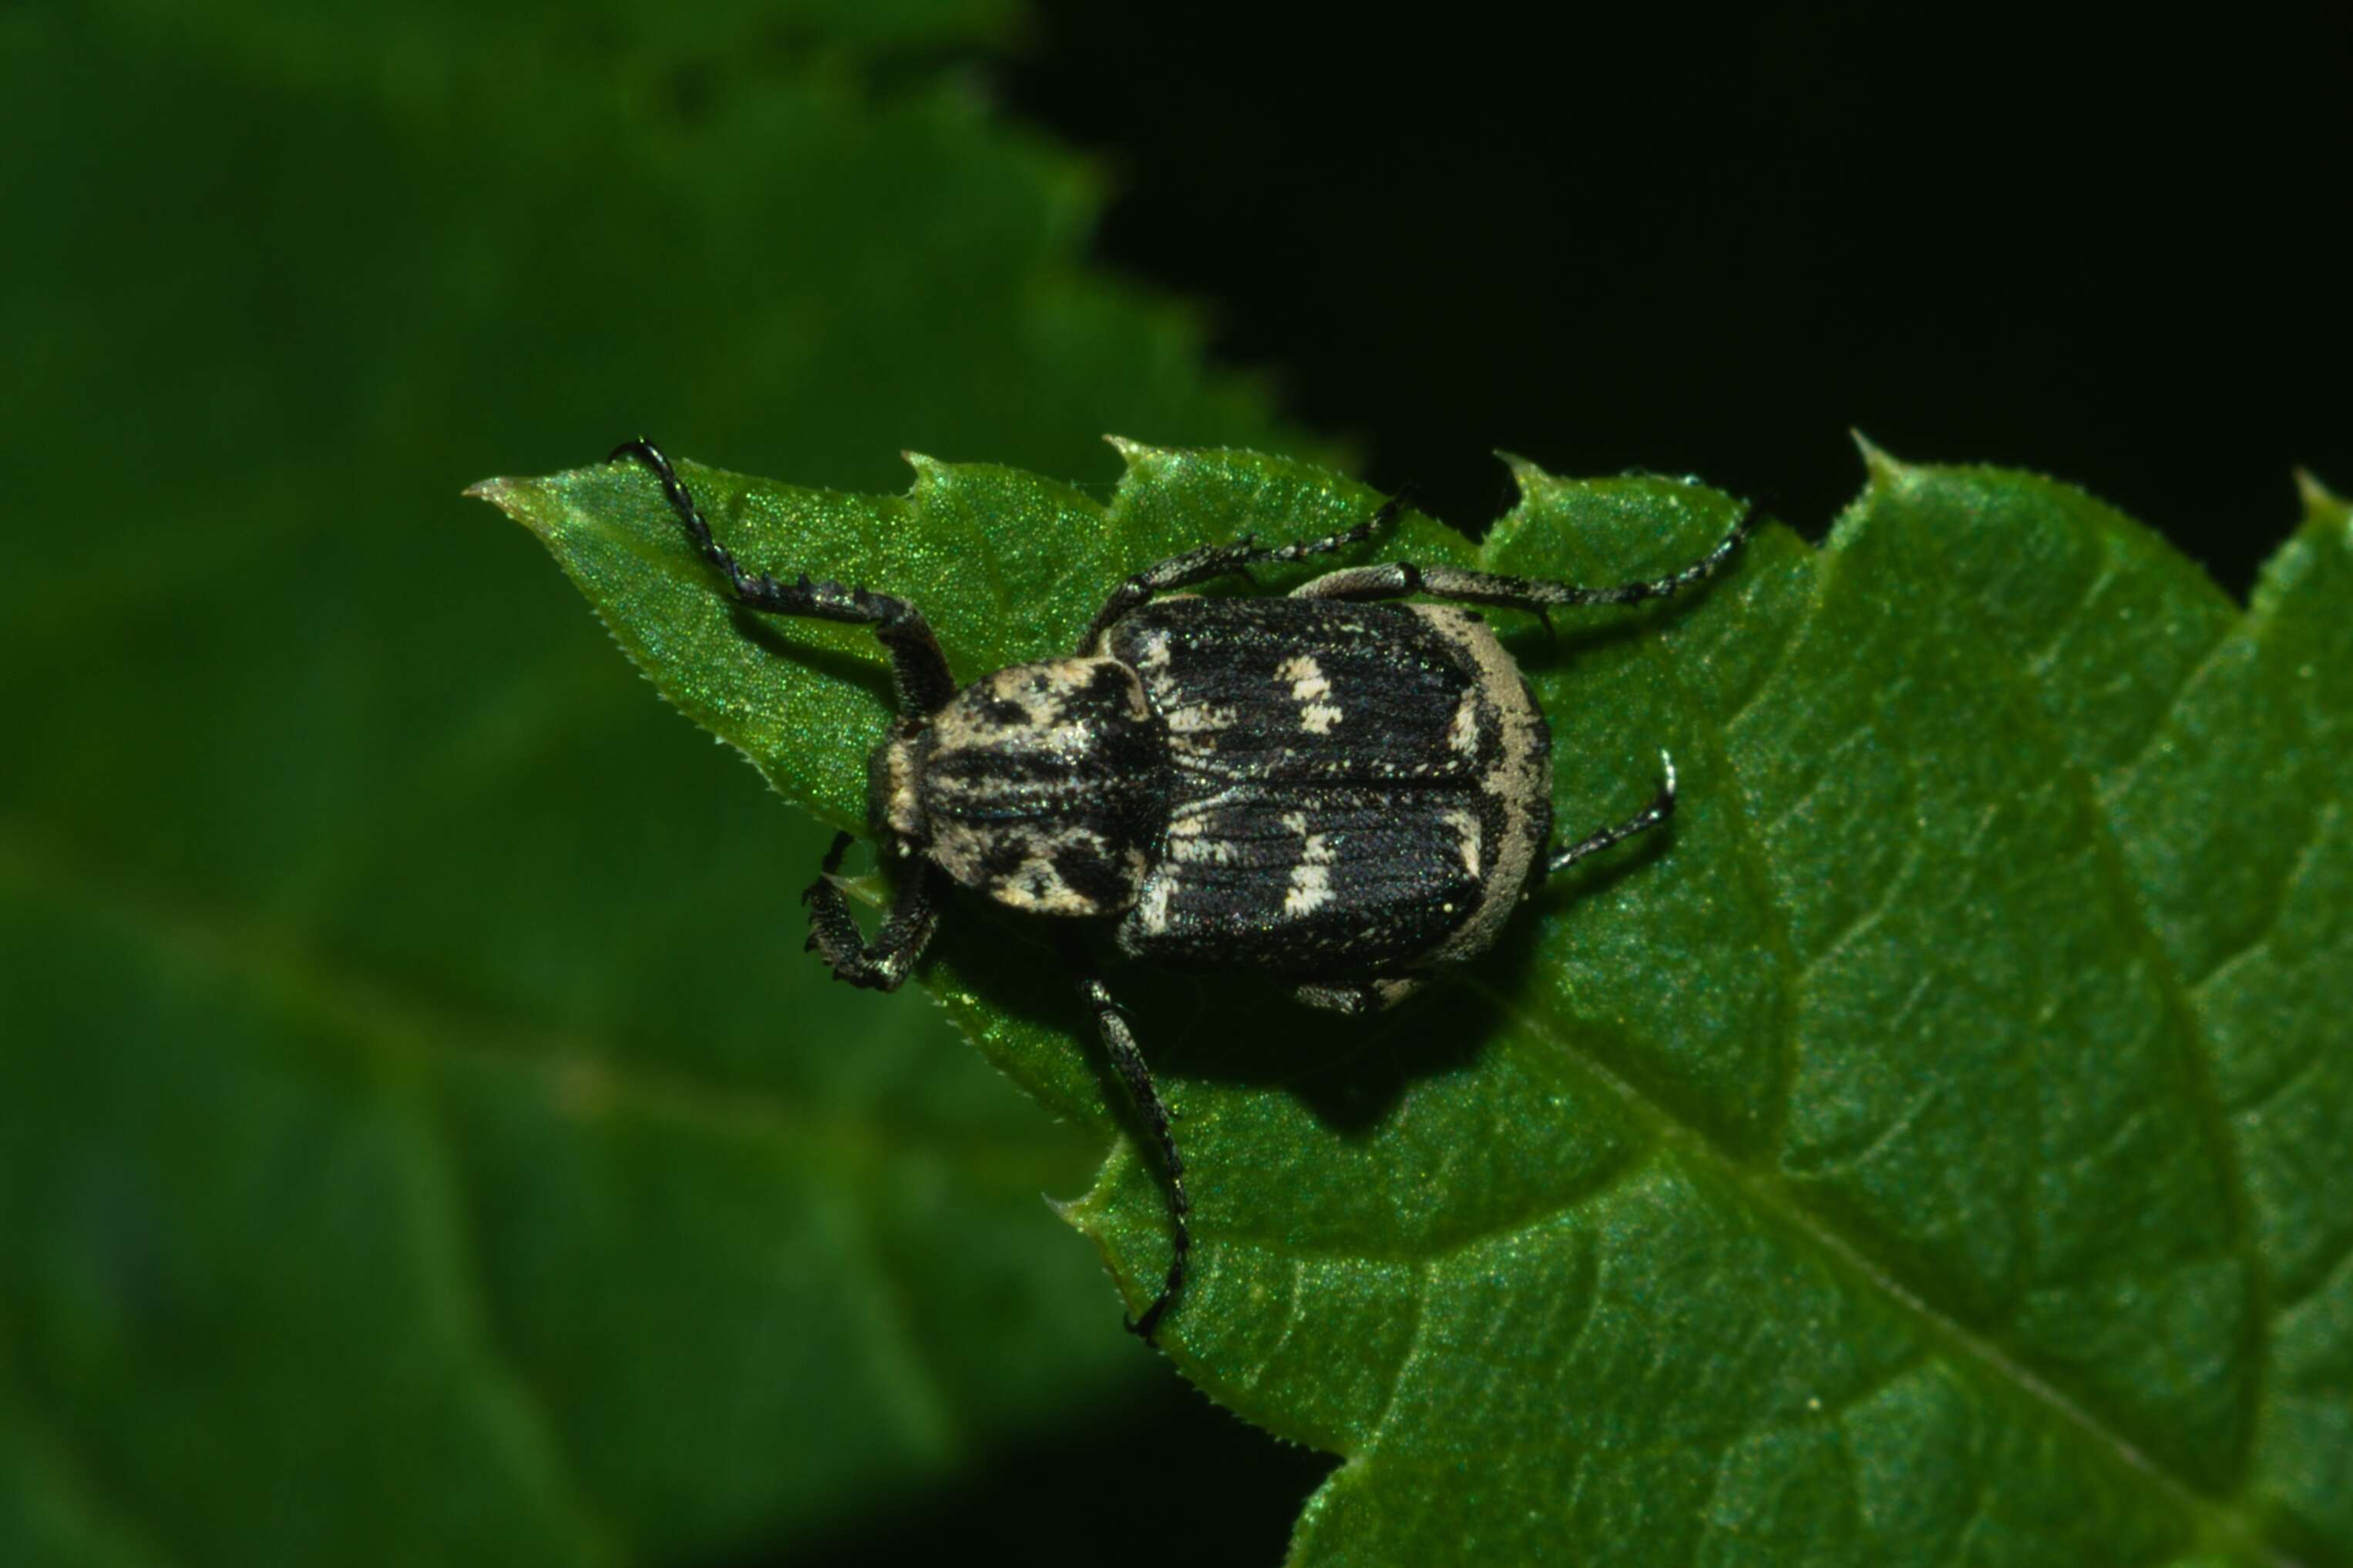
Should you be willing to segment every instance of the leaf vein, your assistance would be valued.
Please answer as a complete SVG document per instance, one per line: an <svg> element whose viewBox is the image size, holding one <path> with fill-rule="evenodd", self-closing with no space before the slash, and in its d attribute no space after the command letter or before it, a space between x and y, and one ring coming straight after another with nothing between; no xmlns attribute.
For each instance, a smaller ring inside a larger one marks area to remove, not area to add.
<svg viewBox="0 0 2353 1568"><path fill-rule="evenodd" d="M1308 1284L1304 1256L1295 1253L1290 1258L1291 1289L1283 1322L1274 1341L1259 1359L1259 1364L1247 1381L1247 1387L1257 1388L1290 1343L1299 1324L1303 1319Z"/></svg>
<svg viewBox="0 0 2353 1568"><path fill-rule="evenodd" d="M101 1520L159 1568L167 1568L177 1560L158 1543L153 1531L123 1502L118 1490L100 1481L98 1463L81 1454L56 1422L38 1408L33 1394L20 1379L10 1379L5 1387L15 1396L3 1410L11 1415L50 1468L54 1478L69 1489L79 1510L86 1517Z"/></svg>
<svg viewBox="0 0 2353 1568"><path fill-rule="evenodd" d="M1806 605L1789 615L1789 631L1781 640L1769 664L1718 725L1726 733L1742 726L1766 697L1774 690L1807 640L1806 633L1823 602L1826 578L1831 571L1830 557L1799 540L1794 558L1808 574L1809 588ZM1752 549L1766 537L1788 538L1787 531L1778 528L1761 531Z"/></svg>
<svg viewBox="0 0 2353 1568"><path fill-rule="evenodd" d="M2342 814L2341 803L2325 800L2318 803L2312 815L2309 829L2281 875L2270 909L2247 937L2209 965L2205 973L2187 987L2192 997L2200 996L2229 969L2267 946L2284 921L2294 893L2336 831Z"/></svg>
<svg viewBox="0 0 2353 1568"><path fill-rule="evenodd" d="M2252 1438L2267 1356L2265 1301L2266 1277L2253 1223L2241 1152L2228 1125L2211 1060L2213 1049L2190 991L2133 889L2112 807L2116 797L2098 789L2089 770L2070 750L2064 729L1995 627L1980 620L1981 665L2004 665L2018 698L2015 706L2040 733L2057 763L2052 773L2074 797L2089 826L2093 868L2105 901L2149 970L2189 1083L2188 1100L2220 1194L2226 1244L2243 1271L2249 1309L2241 1348L2246 1368L2233 1463L2242 1476L2253 1457ZM2201 679L2194 674L2177 693L2173 710L2179 711L2182 695ZM2200 673L2215 665L2211 653L2199 667ZM2226 633L2217 646L2234 640Z"/></svg>
<svg viewBox="0 0 2353 1568"><path fill-rule="evenodd" d="M2225 654L2234 647L2251 626L2252 616L2235 623L2225 622L2194 666L2183 676L2151 728L2127 757L2105 770L2106 775L2098 790L2104 806L2130 791L2140 772L2172 729L2182 708L2199 687L2211 678Z"/></svg>
<svg viewBox="0 0 2353 1568"><path fill-rule="evenodd" d="M849 1259L879 1287L868 1296L867 1342L884 1369L910 1397L917 1443L944 1463L953 1464L968 1447L949 1384L924 1351L910 1306L920 1289L889 1244L869 1194L854 1189L841 1207L853 1227L847 1242L856 1249ZM856 1269L845 1267L845 1278L854 1278Z"/></svg>
<svg viewBox="0 0 2353 1568"><path fill-rule="evenodd" d="M623 1534L595 1505L575 1458L568 1450L554 1405L495 1327L491 1288L481 1263L476 1225L463 1196L467 1180L438 1104L430 1096L409 1097L413 1110L402 1120L415 1133L412 1143L430 1168L429 1179L440 1200L433 1205L448 1284L463 1320L463 1332L485 1364L485 1374L507 1391L512 1407L526 1425L567 1508L596 1543L601 1561L620 1561Z"/></svg>
<svg viewBox="0 0 2353 1568"><path fill-rule="evenodd" d="M912 1149L923 1151L995 1187L1027 1197L1067 1175L1065 1164L1037 1141L954 1139L919 1122L886 1121L829 1110L822 1116L763 1085L718 1082L619 1058L568 1033L515 1026L465 1014L355 970L336 965L318 952L239 913L210 909L96 872L89 861L68 861L55 847L11 820L0 820L0 879L16 877L43 898L108 915L143 933L159 947L211 968L271 982L362 1040L425 1056L469 1058L529 1069L576 1104L619 1100L680 1122L774 1144L849 1172L865 1172Z"/></svg>
<svg viewBox="0 0 2353 1568"><path fill-rule="evenodd" d="M1726 726L1708 730L1707 742L1728 786L1723 793L1734 843L1731 858L1763 929L1766 948L1773 959L1772 1014L1758 1024L1774 1044L1769 1100L1757 1121L1754 1138L1758 1146L1770 1148L1778 1141L1794 1089L1798 1069L1795 1034L1799 967L1790 920L1773 892L1755 816L1755 798L1742 782L1743 769ZM1655 637L1643 642L1644 657L1664 673L1686 712L1700 710L1672 638ZM1826 563L1816 574L1815 598L1799 627L1787 641L1793 645L1806 640L1812 610L1820 601L1821 583L1830 574ZM1787 652L1773 672L1777 678L1788 660Z"/></svg>
<svg viewBox="0 0 2353 1568"><path fill-rule="evenodd" d="M1423 1350L1430 1316L1430 1304L1434 1284L1434 1266L1425 1263L1416 1268L1415 1318L1405 1349L1391 1377L1379 1414L1371 1425L1372 1435L1366 1444L1367 1452L1383 1447L1383 1441L1412 1368Z"/></svg>
<svg viewBox="0 0 2353 1568"><path fill-rule="evenodd" d="M1535 1230L1604 1201L1644 1174L1654 1161L1653 1150L1645 1147L1632 1152L1571 1193L1535 1210L1470 1230L1430 1246L1381 1248L1357 1244L1314 1247L1300 1246L1282 1232L1220 1231L1217 1238L1219 1245L1249 1247L1296 1258L1412 1267L1440 1266L1482 1245Z"/></svg>
<svg viewBox="0 0 2353 1568"><path fill-rule="evenodd" d="M1490 1003L1578 1066L1672 1149L1743 1194L1756 1213L1777 1217L1827 1259L1884 1301L1930 1343L1941 1346L1949 1360L2017 1390L2050 1415L2151 1482L2186 1513L2211 1523L2215 1535L2231 1539L2277 1568L2293 1568L2296 1562L2268 1542L2235 1499L2214 1496L2167 1468L2126 1436L2011 1355L1993 1338L1935 1307L1927 1296L1911 1288L1895 1270L1838 1231L1787 1179L1744 1161L1697 1126L1682 1121L1667 1106L1481 981L1466 981Z"/></svg>
<svg viewBox="0 0 2353 1568"><path fill-rule="evenodd" d="M2283 1319L2296 1311L2313 1299L2335 1288L2340 1276L2353 1271L2353 1235L2339 1245L2335 1258L2324 1265L2315 1265L2311 1283L2274 1302L2273 1308L2274 1319Z"/></svg>

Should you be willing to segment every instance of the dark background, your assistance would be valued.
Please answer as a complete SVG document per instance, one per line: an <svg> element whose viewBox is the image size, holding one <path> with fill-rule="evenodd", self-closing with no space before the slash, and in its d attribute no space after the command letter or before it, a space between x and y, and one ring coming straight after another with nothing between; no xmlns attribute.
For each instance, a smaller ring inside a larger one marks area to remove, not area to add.
<svg viewBox="0 0 2353 1568"><path fill-rule="evenodd" d="M2352 142L2345 117L2348 39L2319 29L2266 31L2247 9L2170 33L2153 20L2070 38L2059 8L2027 24L1896 10L1715 18L1659 7L1656 21L1570 11L1541 23L1451 6L1442 28L1392 29L1246 4L1187 6L1181 25L1147 8L1050 4L1032 55L1006 79L1010 108L1108 159L1121 184L1100 239L1106 260L1208 303L1229 360L1270 369L1292 413L1363 443L1376 483L1412 486L1440 516L1476 524L1509 500L1497 447L1564 472L1696 471L1819 531L1860 486L1850 427L1905 459L2022 466L2078 483L2183 542L2238 590L2294 519L2293 468L2353 487L2353 329L2341 241Z"/></svg>
<svg viewBox="0 0 2353 1568"><path fill-rule="evenodd" d="M1269 374L1290 414L1358 445L1368 479L1466 528L1492 519L1511 499L1497 447L1564 472L1696 471L1819 536L1861 484L1850 427L1905 459L2022 466L2075 482L2163 531L2241 595L2297 517L2293 469L2353 489L2353 320L2346 292L2347 47L2333 35L2266 26L2245 9L2173 33L2152 21L2070 38L2053 13L2007 25L1985 16L1795 13L1704 23L1677 7L1651 19L1567 14L1541 23L1457 5L1436 26L1382 27L1342 13L1220 4L1166 9L1049 3L1024 58L990 75L1008 110L1101 158L1117 183L1098 249L1111 265L1207 305L1225 359ZM1275 1562L1300 1501L1335 1461L1285 1447L1220 1415L1173 1378L1160 1402L1127 1424L1003 1461L934 1515L840 1545L832 1563L945 1557L1026 1528L1040 1562L1097 1560L1110 1541L1126 1563ZM1068 1535L1037 1538L1039 1497L1053 1496Z"/></svg>

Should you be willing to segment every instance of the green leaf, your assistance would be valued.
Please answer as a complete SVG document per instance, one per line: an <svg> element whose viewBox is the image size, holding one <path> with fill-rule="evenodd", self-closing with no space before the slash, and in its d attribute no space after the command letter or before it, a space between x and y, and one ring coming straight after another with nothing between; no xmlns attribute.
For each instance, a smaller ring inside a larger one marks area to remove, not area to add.
<svg viewBox="0 0 2353 1568"><path fill-rule="evenodd" d="M1083 1188L1101 1139L1045 1123L914 996L879 1000L830 985L803 953L796 900L825 837L653 702L520 536L485 527L459 487L500 460L590 457L642 428L849 482L881 482L907 438L1109 474L1094 421L1112 417L1208 441L1282 437L1249 387L1204 376L1190 320L1080 268L1095 178L977 106L954 56L998 26L996 4L744 5L687 23L626 6L445 5L318 22L314 6L109 3L0 9L0 86L23 156L0 162L0 195L22 223L0 268L11 531L0 617L0 1561L85 1563L601 1562L803 1548L1145 1384L1150 1358L1102 1327L1101 1270L1039 1200Z"/></svg>
<svg viewBox="0 0 2353 1568"><path fill-rule="evenodd" d="M1295 1563L2353 1561L2353 1068L2338 1024L2353 996L2353 524L2319 492L2245 615L2145 530L2063 485L1995 470L1912 468L1871 452L1869 487L1820 552L1768 529L1726 577L1687 599L1507 633L1553 719L1563 826L1615 817L1649 789L1658 746L1672 749L1685 788L1673 832L1545 890L1505 947L1437 996L1363 1026L1300 1014L1264 991L1122 977L1194 1172L1196 1276L1161 1338L1203 1390L1278 1434L1348 1457L1302 1521ZM1374 498L1339 477L1271 458L1135 447L1110 505L1019 472L921 460L905 497L849 497L684 466L720 537L754 568L818 571L914 597L964 676L1069 647L1109 584L1159 555L1243 531L1302 538L1365 514ZM867 634L733 611L639 468L624 463L484 489L538 535L661 691L828 824L857 822L860 759L889 710ZM1729 522L1725 497L1653 479L1567 482L1518 464L1523 500L1476 552L1419 522L1393 552L1539 576L1613 581L1691 559ZM949 926L924 978L989 1057L1058 1113L1124 1126L1047 947L970 910ZM1132 1307L1149 1299L1167 1259L1156 1170L1124 1138L1072 1220L1101 1247Z"/></svg>

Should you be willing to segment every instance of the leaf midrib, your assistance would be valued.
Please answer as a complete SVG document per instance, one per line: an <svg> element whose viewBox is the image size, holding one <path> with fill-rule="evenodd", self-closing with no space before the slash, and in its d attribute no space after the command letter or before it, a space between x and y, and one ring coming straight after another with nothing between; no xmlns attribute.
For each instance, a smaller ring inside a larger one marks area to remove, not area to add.
<svg viewBox="0 0 2353 1568"><path fill-rule="evenodd" d="M2197 1525L2200 1539L2231 1551L2247 1553L2275 1568L2306 1568L2262 1536L2258 1524L2237 1502L2201 1490L2009 1355L1989 1338L1938 1310L1827 1223L1785 1179L1738 1158L1599 1058L1475 976L1459 982L1620 1101L1660 1147L1671 1149L1741 1194L1752 1209L1785 1226L1822 1254L1831 1265L1859 1280L1957 1363L1975 1366L2058 1417L2128 1468L2143 1473Z"/></svg>
<svg viewBox="0 0 2353 1568"><path fill-rule="evenodd" d="M653 1110L676 1122L755 1139L800 1157L821 1156L846 1172L862 1175L913 1149L962 1165L976 1180L1008 1192L1033 1193L1068 1172L1036 1153L1038 1140L957 1140L918 1122L897 1122L828 1110L821 1115L768 1089L746 1084L715 1083L601 1052L586 1040L558 1030L522 1028L468 1016L381 979L333 964L299 945L272 939L265 926L229 910L197 910L166 893L134 886L42 844L16 822L0 821L0 882L12 879L60 904L96 910L207 968L267 981L364 1038L397 1050L528 1067L614 1101Z"/></svg>
<svg viewBox="0 0 2353 1568"><path fill-rule="evenodd" d="M0 1385L0 1418L13 1422L21 1439L34 1446L38 1458L46 1462L52 1479L69 1492L79 1522L98 1520L133 1554L128 1561L150 1568L177 1568L180 1559L158 1545L153 1530L125 1500L119 1488L106 1483L97 1464L63 1431L36 1394L20 1377L8 1376ZM0 1320L0 1334L9 1326Z"/></svg>
<svg viewBox="0 0 2353 1568"><path fill-rule="evenodd" d="M2197 1522L2201 1537L2285 1568L2298 1563L2263 1538L2258 1522L2243 1509L2244 1483L2219 1494L2181 1474L2001 1348L1994 1338L1942 1311L1835 1227L1786 1179L1752 1163L1524 1010L1484 984L1465 982L1502 1012L1568 1056L1628 1104L1655 1137L1701 1162L1873 1289L1961 1359L2021 1392L2133 1468L2147 1476ZM2251 1366L2242 1426L2251 1440L2269 1324L2264 1275L2253 1248L2237 1150L2222 1124L2193 991L2170 963L2156 932L2133 904L2103 792L2065 747L2036 690L1990 627L1981 627L1980 644L1992 643L2015 710L2026 716L2064 766L2067 790L2090 823L2102 890L2160 988L2164 1011L2187 1066L2201 1139L2219 1169L2230 1253L2248 1270ZM1835 539L1814 558L1812 590L1778 656L1740 706L1745 712L1775 681L1820 612L1846 551ZM2238 613L2168 702L2158 731L2167 727L2187 689L2207 672L2224 647L2242 637L2259 641L2270 618L2261 606ZM1654 639L1649 652L1664 676L1687 696L1677 657ZM1763 901L1776 952L1789 959L1786 935L1774 921L1778 904L1746 878ZM1776 1020L1777 1064L1795 1055L1786 1010ZM1736 766L1717 726L1710 742L1727 778ZM1727 791L1739 803L1738 849L1750 847L1745 794ZM2114 571L2116 540L2103 532L2104 560L2094 586ZM2237 1456L2243 1474L2246 1448Z"/></svg>

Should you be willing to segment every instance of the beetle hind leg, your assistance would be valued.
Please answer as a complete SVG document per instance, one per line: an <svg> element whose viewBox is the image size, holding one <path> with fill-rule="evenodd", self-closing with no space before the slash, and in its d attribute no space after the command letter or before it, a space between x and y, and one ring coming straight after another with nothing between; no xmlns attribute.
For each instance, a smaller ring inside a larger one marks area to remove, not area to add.
<svg viewBox="0 0 2353 1568"><path fill-rule="evenodd" d="M1360 982L1323 983L1312 982L1300 984L1293 991L1293 998L1303 1005L1352 1016L1360 1016L1380 1012L1405 1000L1427 984L1423 976L1407 975Z"/></svg>
<svg viewBox="0 0 2353 1568"><path fill-rule="evenodd" d="M1293 596L1362 602L1399 598L1420 594L1445 600L1544 613L1556 607L1624 605L1671 596L1716 574L1732 557L1757 525L1762 514L1751 507L1708 553L1667 575L1601 587L1503 575L1441 565L1420 566L1405 561L1344 568L1317 577L1293 590Z"/></svg>
<svg viewBox="0 0 2353 1568"><path fill-rule="evenodd" d="M871 943L863 939L837 879L842 858L853 837L846 832L838 835L822 861L820 878L802 893L808 910L810 931L805 948L818 952L836 978L861 988L892 992L904 983L936 930L938 913L924 886L924 862L912 858L902 863L893 905Z"/></svg>
<svg viewBox="0 0 2353 1568"><path fill-rule="evenodd" d="M1190 1245L1187 1217L1191 1212L1183 1162L1172 1132L1172 1117L1136 1045L1134 1037L1112 994L1100 980L1090 977L1082 983L1082 995L1093 1012L1105 1051L1157 1144L1168 1181L1168 1211L1172 1230L1172 1260L1161 1289L1142 1312L1127 1321L1128 1329L1149 1342L1160 1321L1182 1291L1187 1277Z"/></svg>

